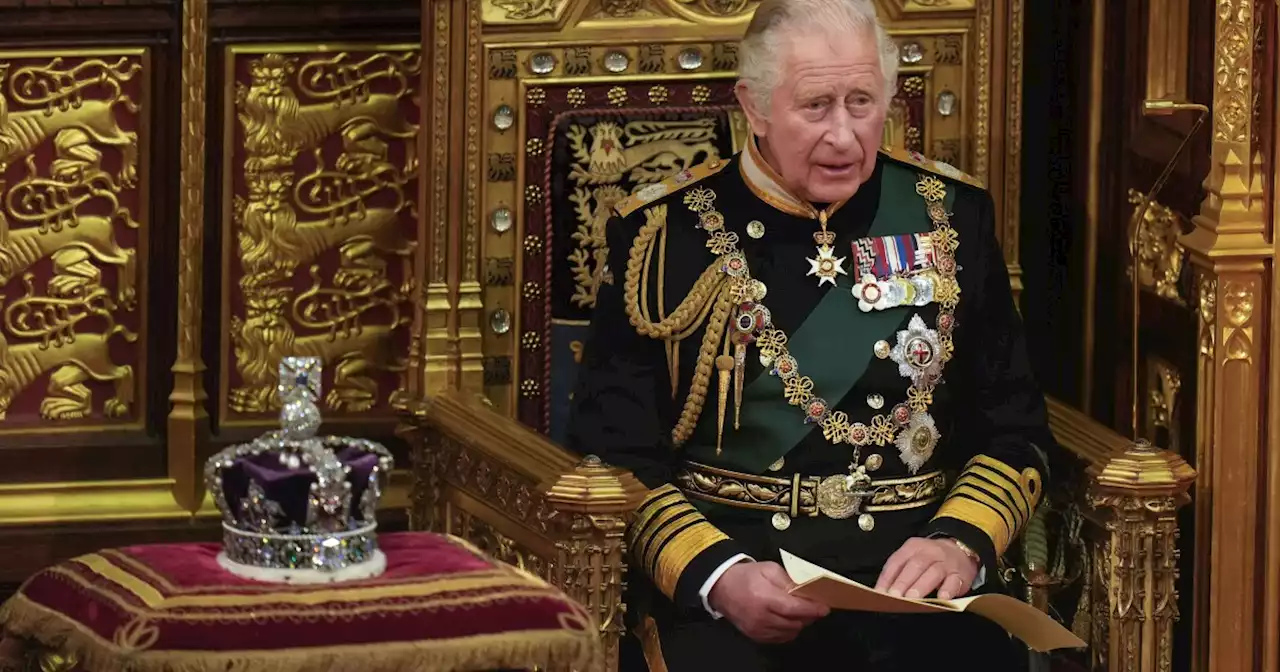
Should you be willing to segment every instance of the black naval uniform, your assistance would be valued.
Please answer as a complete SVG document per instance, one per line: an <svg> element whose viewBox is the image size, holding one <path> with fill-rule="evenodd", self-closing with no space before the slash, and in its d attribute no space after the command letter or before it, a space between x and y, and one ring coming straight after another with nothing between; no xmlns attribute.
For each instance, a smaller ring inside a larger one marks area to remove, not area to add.
<svg viewBox="0 0 1280 672"><path fill-rule="evenodd" d="M752 144L730 160L711 161L641 190L618 205L607 227L609 261L584 354L569 430L569 447L631 470L651 490L629 531L628 620L635 647L622 666L655 670L698 670L711 666L737 670L917 670L959 662L991 670L1021 669L1027 649L985 619L963 615L892 615L834 611L785 645L756 645L708 608L701 590L715 571L736 558L779 561L780 549L872 586L888 557L912 536L951 538L982 559L978 592L1000 590L998 561L1040 499L1044 466L1041 450L1052 444L1043 397L1032 375L1004 261L995 236L991 199L971 178L918 156L883 149L871 177L846 204L806 204L788 195ZM814 242L825 210L828 249L824 254Z"/></svg>

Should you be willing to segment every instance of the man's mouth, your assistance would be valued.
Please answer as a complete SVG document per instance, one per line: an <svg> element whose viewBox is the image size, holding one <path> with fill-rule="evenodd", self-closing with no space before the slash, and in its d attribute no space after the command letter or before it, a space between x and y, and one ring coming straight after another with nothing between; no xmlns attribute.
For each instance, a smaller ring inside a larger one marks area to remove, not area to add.
<svg viewBox="0 0 1280 672"><path fill-rule="evenodd" d="M855 164L851 163L844 163L840 164L819 164L818 167L821 172L832 177L843 177L848 175L854 170Z"/></svg>

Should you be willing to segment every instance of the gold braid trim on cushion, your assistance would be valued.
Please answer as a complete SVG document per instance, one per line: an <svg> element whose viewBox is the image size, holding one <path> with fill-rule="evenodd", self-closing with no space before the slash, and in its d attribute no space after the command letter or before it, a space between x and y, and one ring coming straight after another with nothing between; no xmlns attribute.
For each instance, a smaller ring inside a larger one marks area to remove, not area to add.
<svg viewBox="0 0 1280 672"><path fill-rule="evenodd" d="M600 670L604 659L600 639L593 630L545 630L477 635L456 639L297 648L278 651L179 651L130 649L104 639L70 619L19 594L0 607L0 621L9 634L42 646L52 653L78 660L84 670L114 670L127 660L133 672L224 672L231 669L259 672L310 672L320 669L359 669L363 672L395 672L408 669L520 669L535 666L558 669ZM358 657L358 665L351 662Z"/></svg>
<svg viewBox="0 0 1280 672"><path fill-rule="evenodd" d="M637 510L636 517L628 529L629 543L633 556L663 594L673 600L678 581L685 568L705 549L730 538L709 522L685 497L674 485L668 484L653 490Z"/></svg>
<svg viewBox="0 0 1280 672"><path fill-rule="evenodd" d="M673 444L678 447L684 443L692 433L705 403L717 348L724 336L733 302L727 275L722 271L723 263L719 258L712 262L694 284L690 291L670 315L655 323L648 318L647 298L649 293L648 267L651 260L651 250L660 231L664 230L667 224L668 209L665 203L644 210L645 219L629 252L624 285L624 298L627 315L638 333L649 338L671 342L683 340L696 332L701 326L706 325L688 395L672 435ZM665 254L656 273L660 281L665 273Z"/></svg>
<svg viewBox="0 0 1280 672"><path fill-rule="evenodd" d="M1011 540L1027 524L1041 497L1039 472L1031 467L1020 473L1005 463L985 455L978 455L969 461L934 518L953 518L978 527L991 538L997 555L1003 555Z"/></svg>

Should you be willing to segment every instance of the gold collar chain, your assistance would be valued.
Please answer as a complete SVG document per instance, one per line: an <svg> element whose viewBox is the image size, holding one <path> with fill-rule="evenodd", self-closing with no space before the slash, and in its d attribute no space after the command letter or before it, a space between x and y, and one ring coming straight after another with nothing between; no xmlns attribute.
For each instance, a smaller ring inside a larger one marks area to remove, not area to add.
<svg viewBox="0 0 1280 672"><path fill-rule="evenodd" d="M737 248L737 235L724 230L724 217L715 207L715 192L705 187L696 187L684 196L685 205L696 214L709 236L706 246L719 257L722 272L730 277L737 315L726 337L726 349L731 338L735 347L734 356L723 355L715 361L720 376L717 454L720 454L730 369L735 380L735 429L740 409L746 348L753 341L759 349L761 363L782 379L788 404L805 409L805 421L819 424L828 443L853 445L854 449L848 476L833 476L821 489L827 498L838 498L847 504L846 518L858 512L863 497L857 494L870 478L868 474L881 466L883 458L875 453L859 464L861 447L873 444L880 447L895 443L910 469L915 456L927 458L940 437L929 411L939 376L914 377L907 391L907 401L894 406L888 413L874 415L870 424L850 423L846 412L831 409L828 401L816 395L812 378L800 374L798 361L787 351L788 334L773 326L768 309L761 303L767 290L763 283L752 278L745 256ZM939 371L953 354L954 310L958 304L960 291L955 275L954 253L959 243L945 207L945 185L935 177L922 174L915 190L925 201L934 230L936 265L939 276L934 298L940 305L937 321ZM864 513L858 521L865 530L875 522ZM911 321L922 323L918 315Z"/></svg>

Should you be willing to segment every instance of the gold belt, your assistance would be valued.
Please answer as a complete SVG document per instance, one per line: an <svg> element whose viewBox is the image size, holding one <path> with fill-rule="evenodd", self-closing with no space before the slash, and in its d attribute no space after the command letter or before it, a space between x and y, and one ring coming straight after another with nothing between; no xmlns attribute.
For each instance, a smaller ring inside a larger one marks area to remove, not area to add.
<svg viewBox="0 0 1280 672"><path fill-rule="evenodd" d="M805 476L797 473L788 478L764 476L731 471L687 461L684 469L675 474L678 485L688 498L743 508L787 514L791 517L823 515L843 520L856 514L914 509L939 501L946 493L946 476L940 470L908 477L866 481L851 490L847 485L849 475Z"/></svg>

